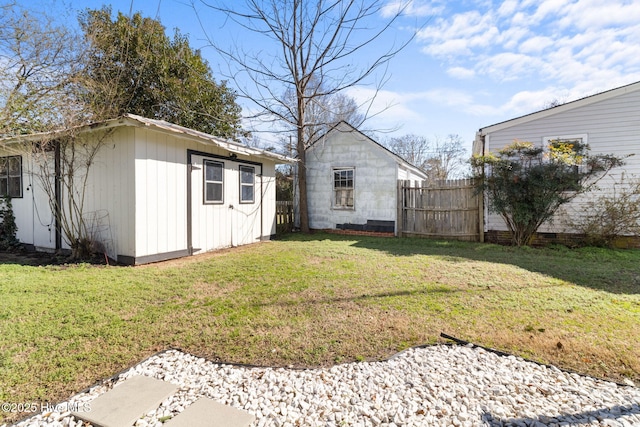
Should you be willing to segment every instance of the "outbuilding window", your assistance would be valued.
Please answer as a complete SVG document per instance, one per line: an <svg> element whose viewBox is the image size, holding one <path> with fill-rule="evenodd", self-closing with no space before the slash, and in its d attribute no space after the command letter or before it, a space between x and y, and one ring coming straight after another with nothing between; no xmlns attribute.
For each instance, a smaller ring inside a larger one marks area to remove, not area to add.
<svg viewBox="0 0 640 427"><path fill-rule="evenodd" d="M333 171L333 180L334 202L333 207L339 209L354 209L354 186L355 168L335 168Z"/></svg>
<svg viewBox="0 0 640 427"><path fill-rule="evenodd" d="M224 191L224 163L220 162L204 160L204 167L205 171L204 176L204 203L223 203Z"/></svg>
<svg viewBox="0 0 640 427"><path fill-rule="evenodd" d="M9 196L13 198L22 198L22 160L21 156L9 156L7 157L0 157L0 196Z"/></svg>
<svg viewBox="0 0 640 427"><path fill-rule="evenodd" d="M254 203L255 174L255 170L253 167L245 166L239 166L240 178L240 203Z"/></svg>

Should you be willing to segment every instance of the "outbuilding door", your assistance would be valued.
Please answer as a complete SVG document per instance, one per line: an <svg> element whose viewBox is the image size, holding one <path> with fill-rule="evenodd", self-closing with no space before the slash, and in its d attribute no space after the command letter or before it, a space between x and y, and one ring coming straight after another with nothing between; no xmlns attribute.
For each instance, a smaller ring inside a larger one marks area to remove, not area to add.
<svg viewBox="0 0 640 427"><path fill-rule="evenodd" d="M243 162L230 157L219 157L191 151L187 156L190 160L188 185L190 213L190 224L188 228L191 238L190 250L194 254L227 247L231 247L259 241L261 236L261 216L260 179L261 165L249 162Z"/></svg>
<svg viewBox="0 0 640 427"><path fill-rule="evenodd" d="M17 227L17 237L23 243L33 246L39 250L56 250L56 242L55 219L49 203L49 198L43 187L41 166L30 156L26 155L15 156L19 159L19 164L21 171L20 185L21 189L20 195L12 199L12 204ZM53 152L47 154L53 157ZM47 159L51 164L53 159Z"/></svg>

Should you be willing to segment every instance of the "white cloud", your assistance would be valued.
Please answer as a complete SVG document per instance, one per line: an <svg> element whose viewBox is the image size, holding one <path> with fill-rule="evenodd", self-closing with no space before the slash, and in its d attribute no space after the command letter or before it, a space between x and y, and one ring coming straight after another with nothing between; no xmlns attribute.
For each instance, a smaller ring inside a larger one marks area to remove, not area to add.
<svg viewBox="0 0 640 427"><path fill-rule="evenodd" d="M558 94L563 92L553 87L549 87L538 91L522 91L515 94L504 104L500 108L503 112L510 114L515 117L537 111L546 107L544 106L554 100L564 101L564 97Z"/></svg>
<svg viewBox="0 0 640 427"><path fill-rule="evenodd" d="M552 38L544 36L536 36L529 38L520 44L519 43L518 49L520 52L530 54L543 52L547 48L553 45L554 41Z"/></svg>
<svg viewBox="0 0 640 427"><path fill-rule="evenodd" d="M505 52L488 57L480 62L478 66L482 73L490 77L495 80L504 81L510 81L524 78L541 68L540 59L528 55L517 53Z"/></svg>
<svg viewBox="0 0 640 427"><path fill-rule="evenodd" d="M506 0L497 4L479 1L469 3L471 7L455 11L448 16L442 15L434 24L419 34L418 41L424 43L423 53L444 60L444 67L448 75L457 79L470 76L488 77L495 81L517 81L530 82L532 78L555 82L567 87L576 86L585 80L601 82L604 77L630 82L625 76L640 71L640 46L637 42L640 38L640 2L620 0L579 0L569 3L565 0Z"/></svg>
<svg viewBox="0 0 640 427"><path fill-rule="evenodd" d="M442 6L436 4L436 2L427 2L415 0L393 0L390 1L382 7L381 12L382 17L387 18L395 16L398 12L402 11L403 15L408 16L421 17L437 15L439 13L443 10Z"/></svg>
<svg viewBox="0 0 640 427"><path fill-rule="evenodd" d="M559 24L564 28L572 26L585 30L594 30L621 25L637 25L640 20L640 3L636 1L629 2L622 0L615 1L609 0L579 0L568 5L566 9L566 15L560 19Z"/></svg>
<svg viewBox="0 0 640 427"><path fill-rule="evenodd" d="M451 76L452 77L459 79L469 79L474 77L476 72L472 69L467 68L463 67L452 67L448 69L447 70L447 74Z"/></svg>
<svg viewBox="0 0 640 427"><path fill-rule="evenodd" d="M505 0L500 6L497 11L497 15L502 18L507 17L511 17L517 9L519 6L519 2L516 0Z"/></svg>

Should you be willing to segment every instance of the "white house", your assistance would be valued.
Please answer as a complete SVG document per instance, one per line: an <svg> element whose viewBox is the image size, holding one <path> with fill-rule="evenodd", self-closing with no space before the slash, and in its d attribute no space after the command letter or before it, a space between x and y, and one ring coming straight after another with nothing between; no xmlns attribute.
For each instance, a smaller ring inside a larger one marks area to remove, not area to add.
<svg viewBox="0 0 640 427"><path fill-rule="evenodd" d="M427 180L427 175L344 121L335 126L306 150L306 164L309 223L310 229L334 229L396 233L397 201L397 180Z"/></svg>
<svg viewBox="0 0 640 427"><path fill-rule="evenodd" d="M510 120L482 128L477 132L473 150L474 154L480 154L497 151L516 140L527 141L546 147L550 140L579 140L589 145L592 154L611 154L625 158L625 166L614 169L598 183L599 190L591 192L573 200L562 212L571 215L581 215L586 198L592 198L604 193L611 193L613 184L620 181L623 174L629 179L633 177L640 178L640 86L640 82L632 84L601 93ZM552 221L542 225L540 238L555 239L557 233L571 233L576 231L568 228L562 216L557 215ZM498 214L487 214L485 218L485 232L489 232L488 237L490 241L492 236L508 229Z"/></svg>
<svg viewBox="0 0 640 427"><path fill-rule="evenodd" d="M109 256L121 263L134 265L180 257L226 247L241 245L268 239L275 234L275 167L277 163L291 163L292 159L246 146L166 122L129 114L119 118L83 127L79 130L84 139L104 138L93 165L89 170L84 213L92 229L92 235L104 245ZM58 229L38 172L37 159L26 151L22 154L17 149L24 139L13 139L0 142L5 149L0 155L0 194L10 194L18 228L17 237L22 243L40 250L52 250L70 247ZM57 188L56 193L63 205L67 199L62 188ZM38 135L30 135L28 139L37 141Z"/></svg>

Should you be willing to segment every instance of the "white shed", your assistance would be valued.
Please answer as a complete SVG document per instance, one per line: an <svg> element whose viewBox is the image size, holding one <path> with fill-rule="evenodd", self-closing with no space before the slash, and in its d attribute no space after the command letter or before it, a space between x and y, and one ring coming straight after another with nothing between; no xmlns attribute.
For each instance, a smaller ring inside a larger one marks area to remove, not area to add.
<svg viewBox="0 0 640 427"><path fill-rule="evenodd" d="M344 121L336 125L321 138L308 148L306 154L306 168L309 221L310 228L328 230L332 229L353 230L361 232L384 232L397 233L397 180L421 181L428 179L424 172L404 160Z"/></svg>
<svg viewBox="0 0 640 427"><path fill-rule="evenodd" d="M527 141L544 147L552 140L579 140L589 145L592 154L611 154L626 158L624 167L614 169L598 183L599 190L587 194L573 200L563 211L573 215L579 215L583 210L582 206L588 196L592 198L604 193L611 193L614 183L619 182L623 173L627 178L640 177L640 122L640 82L632 84L486 127L480 129L477 133L473 151L477 154L497 151L516 140ZM544 224L539 231L539 238L557 239L561 233L570 234L576 231L568 228L562 217L557 216L554 220ZM489 240L507 230L505 223L498 214L487 214L485 222L485 231Z"/></svg>
<svg viewBox="0 0 640 427"><path fill-rule="evenodd" d="M89 172L84 212L89 221L94 236L103 243L109 256L121 263L134 265L169 259L268 239L275 234L275 167L277 163L292 163L292 159L169 123L129 114L119 118L81 128L81 136L89 140L107 135ZM0 194L10 193L18 228L17 237L21 242L38 250L64 249L69 247L60 232L37 173L36 159L26 151L20 154L16 148L22 141L15 138L1 142L5 149L0 156L10 167L0 171ZM57 196L64 203L64 190L59 188ZM2 173L6 173L10 182L5 188ZM37 139L38 135L30 135L29 140Z"/></svg>

